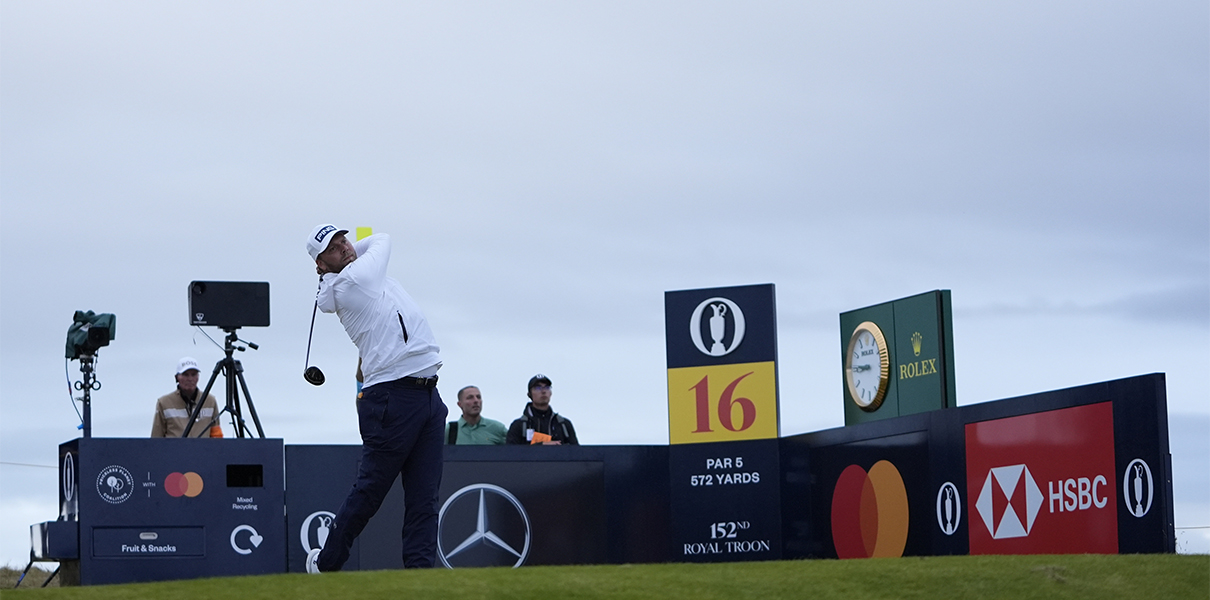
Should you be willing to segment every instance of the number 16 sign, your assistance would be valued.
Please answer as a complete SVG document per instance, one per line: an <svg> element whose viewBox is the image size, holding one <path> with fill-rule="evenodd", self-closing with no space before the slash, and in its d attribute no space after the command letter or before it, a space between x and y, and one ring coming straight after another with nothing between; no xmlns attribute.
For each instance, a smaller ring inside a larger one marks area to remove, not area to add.
<svg viewBox="0 0 1210 600"><path fill-rule="evenodd" d="M677 444L777 438L779 433L776 356L776 322L773 284L666 292L665 296L670 444Z"/></svg>

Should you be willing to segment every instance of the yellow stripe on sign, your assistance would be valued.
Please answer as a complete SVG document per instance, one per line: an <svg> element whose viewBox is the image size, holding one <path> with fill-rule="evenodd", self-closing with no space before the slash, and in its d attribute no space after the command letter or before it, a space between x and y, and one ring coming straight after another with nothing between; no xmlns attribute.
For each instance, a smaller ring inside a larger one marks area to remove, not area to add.
<svg viewBox="0 0 1210 600"><path fill-rule="evenodd" d="M677 444L778 438L778 405L776 395L776 370L774 362L750 363L668 369L670 444Z"/></svg>
<svg viewBox="0 0 1210 600"><path fill-rule="evenodd" d="M373 234L372 227L356 227L356 240L360 240L368 237Z"/></svg>

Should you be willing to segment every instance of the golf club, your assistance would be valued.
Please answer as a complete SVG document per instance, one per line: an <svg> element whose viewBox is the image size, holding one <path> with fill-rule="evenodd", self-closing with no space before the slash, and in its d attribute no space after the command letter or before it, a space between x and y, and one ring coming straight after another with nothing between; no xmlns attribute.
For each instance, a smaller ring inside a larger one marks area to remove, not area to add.
<svg viewBox="0 0 1210 600"><path fill-rule="evenodd" d="M314 328L315 319L318 303L317 299L313 311L311 327L308 339L308 343L305 364L304 379L313 385L318 386L322 385L325 381L325 376L318 367L309 365L309 355Z"/></svg>

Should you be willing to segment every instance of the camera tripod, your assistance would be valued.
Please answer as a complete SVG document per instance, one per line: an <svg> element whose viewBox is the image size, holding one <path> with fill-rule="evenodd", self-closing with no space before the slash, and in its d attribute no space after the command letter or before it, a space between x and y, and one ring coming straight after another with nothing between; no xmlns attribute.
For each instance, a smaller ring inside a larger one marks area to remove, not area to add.
<svg viewBox="0 0 1210 600"><path fill-rule="evenodd" d="M234 350L245 351L244 347L235 345L236 342L243 342L254 350L258 348L256 344L239 339L236 333L238 327L222 328L228 334L225 339L225 358L218 361L204 390L198 398L198 402L190 415L189 422L181 437L188 437L195 421L199 414L212 387L220 373L225 374L226 392L226 404L214 417L206 427L207 429L217 423L223 413L230 413L232 422L237 438L252 437L244 419L239 400L239 390L242 389L246 404L260 438L265 437L243 375L243 368L241 362L232 358Z"/></svg>

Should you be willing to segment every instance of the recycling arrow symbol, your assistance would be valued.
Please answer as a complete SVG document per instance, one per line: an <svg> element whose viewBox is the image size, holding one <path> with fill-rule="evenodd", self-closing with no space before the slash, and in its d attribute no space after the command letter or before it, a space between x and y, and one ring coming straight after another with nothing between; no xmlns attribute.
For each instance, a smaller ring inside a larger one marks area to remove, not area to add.
<svg viewBox="0 0 1210 600"><path fill-rule="evenodd" d="M236 542L237 534L242 531L247 531L251 533L249 540L252 544L254 548L259 547L264 538L250 525L238 525L232 532L230 538L230 542L233 549L238 553L243 555L247 555L251 553L252 549L242 547Z"/></svg>

